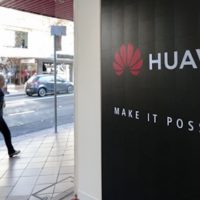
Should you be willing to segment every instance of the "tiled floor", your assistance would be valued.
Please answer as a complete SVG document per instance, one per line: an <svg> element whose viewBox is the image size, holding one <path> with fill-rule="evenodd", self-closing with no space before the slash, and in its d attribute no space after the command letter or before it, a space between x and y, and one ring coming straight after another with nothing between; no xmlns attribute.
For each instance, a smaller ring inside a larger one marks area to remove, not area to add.
<svg viewBox="0 0 200 200"><path fill-rule="evenodd" d="M10 159L8 157L6 149L3 141L0 141L0 200L39 200L37 199L50 200L69 199L69 197L63 198L67 194L73 192L74 159L74 137L73 124L58 127L58 133L55 134L53 129L44 130L39 132L13 138L13 141L15 148L21 150L21 156Z"/></svg>

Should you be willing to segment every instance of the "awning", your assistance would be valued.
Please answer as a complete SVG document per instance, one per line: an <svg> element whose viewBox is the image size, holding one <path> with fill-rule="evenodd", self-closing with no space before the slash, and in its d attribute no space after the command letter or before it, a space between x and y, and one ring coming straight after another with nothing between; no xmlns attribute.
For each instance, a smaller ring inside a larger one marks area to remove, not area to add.
<svg viewBox="0 0 200 200"><path fill-rule="evenodd" d="M27 12L38 14L47 16L54 17L62 19L65 19L73 21L73 0L0 0L0 6L4 7L9 8L15 9Z"/></svg>

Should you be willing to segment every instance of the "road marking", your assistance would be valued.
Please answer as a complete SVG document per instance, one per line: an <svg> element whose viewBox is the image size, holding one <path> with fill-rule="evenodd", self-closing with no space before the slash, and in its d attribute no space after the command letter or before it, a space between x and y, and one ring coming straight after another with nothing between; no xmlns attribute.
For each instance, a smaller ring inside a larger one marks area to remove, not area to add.
<svg viewBox="0 0 200 200"><path fill-rule="evenodd" d="M54 95L50 96L43 97L42 98L40 97L37 98L36 96L37 99L35 100L42 100L47 99L54 98ZM57 98L65 97L74 96L74 94L64 94L60 95L57 95Z"/></svg>
<svg viewBox="0 0 200 200"><path fill-rule="evenodd" d="M32 111L19 112L17 113L8 114L9 116L13 116L18 115L27 114L35 112L35 111L32 110Z"/></svg>
<svg viewBox="0 0 200 200"><path fill-rule="evenodd" d="M36 101L44 100L48 99L52 99L55 97L53 96L48 96L46 97L28 97L24 99L25 98L21 99L12 99L6 98L6 103L8 104L14 101L15 101L16 105L18 102L22 102L22 100L25 104L25 102ZM67 94L63 95L58 95L57 98L70 97L75 95L73 94Z"/></svg>
<svg viewBox="0 0 200 200"><path fill-rule="evenodd" d="M4 108L9 108L13 107L16 108L14 107L24 106L25 104L25 102L23 102L19 101L21 102L17 101L18 102L14 101L16 102L11 101L13 102L9 101L11 102L6 102L6 107Z"/></svg>

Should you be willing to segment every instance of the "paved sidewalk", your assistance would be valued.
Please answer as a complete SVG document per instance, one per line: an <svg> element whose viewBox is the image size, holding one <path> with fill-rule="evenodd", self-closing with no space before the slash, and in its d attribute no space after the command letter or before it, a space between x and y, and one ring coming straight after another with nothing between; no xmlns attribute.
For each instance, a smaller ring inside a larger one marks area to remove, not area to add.
<svg viewBox="0 0 200 200"><path fill-rule="evenodd" d="M8 94L5 95L10 96L15 96L24 95L25 93L24 89L24 85L20 85L8 84L7 87Z"/></svg>
<svg viewBox="0 0 200 200"><path fill-rule="evenodd" d="M7 151L3 142L4 141L0 141L0 200L50 200L57 200L61 199L66 200L70 199L73 192L74 160L74 136L73 123L68 125L60 126L58 128L59 133L55 134L53 129L49 129L13 138L13 143L16 149L20 149L21 153L19 157L12 158L8 158Z"/></svg>

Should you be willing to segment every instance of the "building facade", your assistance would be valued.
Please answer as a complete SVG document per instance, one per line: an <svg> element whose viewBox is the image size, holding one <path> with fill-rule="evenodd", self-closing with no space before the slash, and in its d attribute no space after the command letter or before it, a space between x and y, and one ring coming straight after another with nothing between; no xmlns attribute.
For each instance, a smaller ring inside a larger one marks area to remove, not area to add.
<svg viewBox="0 0 200 200"><path fill-rule="evenodd" d="M65 20L28 13L11 9L0 7L0 18L5 20L0 21L0 72L6 76L8 83L17 84L24 84L29 77L36 73L51 73L52 71L47 64L50 64L52 69L53 59L53 38L50 33L50 29L52 25L61 25L67 27L67 35L62 37L61 43L62 49L61 51L57 51L58 64L57 66L59 74L64 78L72 81L73 77L72 66L73 54L73 22Z"/></svg>

